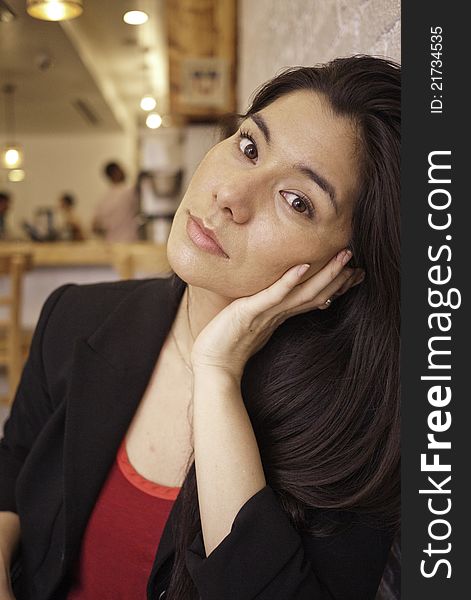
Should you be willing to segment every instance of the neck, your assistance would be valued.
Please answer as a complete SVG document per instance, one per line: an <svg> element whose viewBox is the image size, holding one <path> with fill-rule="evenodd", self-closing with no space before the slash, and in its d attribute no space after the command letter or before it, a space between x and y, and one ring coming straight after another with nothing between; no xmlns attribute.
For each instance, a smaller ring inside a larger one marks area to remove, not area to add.
<svg viewBox="0 0 471 600"><path fill-rule="evenodd" d="M175 340L177 351L184 363L189 366L192 347L195 340L199 334L212 319L232 301L232 299L223 297L207 290L190 285L188 285L182 297L173 326L173 336Z"/></svg>
<svg viewBox="0 0 471 600"><path fill-rule="evenodd" d="M231 298L224 297L200 287L188 285L186 293L188 294L189 323L191 328L191 334L195 339L208 323L222 310L232 302ZM185 302L185 311L186 309L186 300Z"/></svg>

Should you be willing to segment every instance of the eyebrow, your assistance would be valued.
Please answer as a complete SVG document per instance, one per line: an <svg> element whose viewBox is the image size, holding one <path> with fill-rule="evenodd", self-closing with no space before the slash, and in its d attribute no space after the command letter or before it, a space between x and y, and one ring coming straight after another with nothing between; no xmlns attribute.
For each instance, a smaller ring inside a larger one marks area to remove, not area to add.
<svg viewBox="0 0 471 600"><path fill-rule="evenodd" d="M269 145L271 140L270 132L265 120L264 119L260 114L256 113L252 114L254 115L250 115L250 117L255 123L261 131L264 137L267 144Z"/></svg>
<svg viewBox="0 0 471 600"><path fill-rule="evenodd" d="M338 204L336 200L336 196L334 187L322 176L311 168L301 164L299 164L294 167L302 173L307 176L317 184L323 191L327 193L330 201L337 215L338 215Z"/></svg>
<svg viewBox="0 0 471 600"><path fill-rule="evenodd" d="M318 185L329 197L330 202L336 213L338 216L338 204L336 200L336 196L335 189L330 182L317 172L303 164L297 164L293 166L299 172L308 177ZM255 113L248 117L254 122L260 130L267 144L270 145L271 137L269 128L264 118L259 113Z"/></svg>

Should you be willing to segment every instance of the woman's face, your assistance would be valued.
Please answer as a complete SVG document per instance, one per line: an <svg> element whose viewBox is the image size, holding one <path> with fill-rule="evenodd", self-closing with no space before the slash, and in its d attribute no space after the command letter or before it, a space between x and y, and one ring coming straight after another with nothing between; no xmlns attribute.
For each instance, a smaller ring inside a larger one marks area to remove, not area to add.
<svg viewBox="0 0 471 600"><path fill-rule="evenodd" d="M233 298L251 295L270 285L292 266L304 263L312 265L303 280L321 269L337 252L348 244L351 233L351 221L358 185L358 156L356 152L357 137L350 120L334 115L327 101L323 96L308 91L299 91L285 95L254 115L244 120L236 134L218 144L208 152L195 173L175 216L168 244L168 257L173 270L187 283L210 290L224 297Z"/></svg>

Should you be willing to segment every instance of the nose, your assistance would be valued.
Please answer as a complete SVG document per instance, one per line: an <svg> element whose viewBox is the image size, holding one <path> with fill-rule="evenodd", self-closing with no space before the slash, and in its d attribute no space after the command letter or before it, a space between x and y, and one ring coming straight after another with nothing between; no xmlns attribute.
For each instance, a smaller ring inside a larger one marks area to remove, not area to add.
<svg viewBox="0 0 471 600"><path fill-rule="evenodd" d="M260 204L262 192L261 179L254 171L243 173L237 172L228 177L222 177L214 189L214 196L216 203L221 210L235 222L241 224L248 222L250 220Z"/></svg>

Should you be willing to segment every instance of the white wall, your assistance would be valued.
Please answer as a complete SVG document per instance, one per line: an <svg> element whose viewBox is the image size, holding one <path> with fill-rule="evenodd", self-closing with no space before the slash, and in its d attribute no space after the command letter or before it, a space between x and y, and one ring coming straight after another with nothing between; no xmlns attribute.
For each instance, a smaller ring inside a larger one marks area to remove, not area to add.
<svg viewBox="0 0 471 600"><path fill-rule="evenodd" d="M6 180L6 171L0 172L0 190L9 190L12 194L12 208L8 219L11 229L21 234L20 224L23 219L31 220L36 207L49 206L57 206L58 197L65 192L73 193L77 200L77 211L85 227L89 226L93 213L95 204L106 189L106 183L102 173L103 165L112 160L120 162L126 170L129 178L134 178L136 170L136 143L133 135L124 133L102 133L64 136L35 136L21 137L20 141L24 149L26 178L23 182L11 183Z"/></svg>
<svg viewBox="0 0 471 600"><path fill-rule="evenodd" d="M194 124L186 127L183 148L183 160L185 171L183 185L183 189L185 190L194 172L204 156L212 146L219 142L220 138L220 133L218 127L213 125L202 125Z"/></svg>
<svg viewBox="0 0 471 600"><path fill-rule="evenodd" d="M272 77L282 68L290 66L309 66L338 57L361 53L366 53L388 57L400 62L400 0L256 0L239 0L238 107L242 111L247 108L249 98L256 87Z"/></svg>

